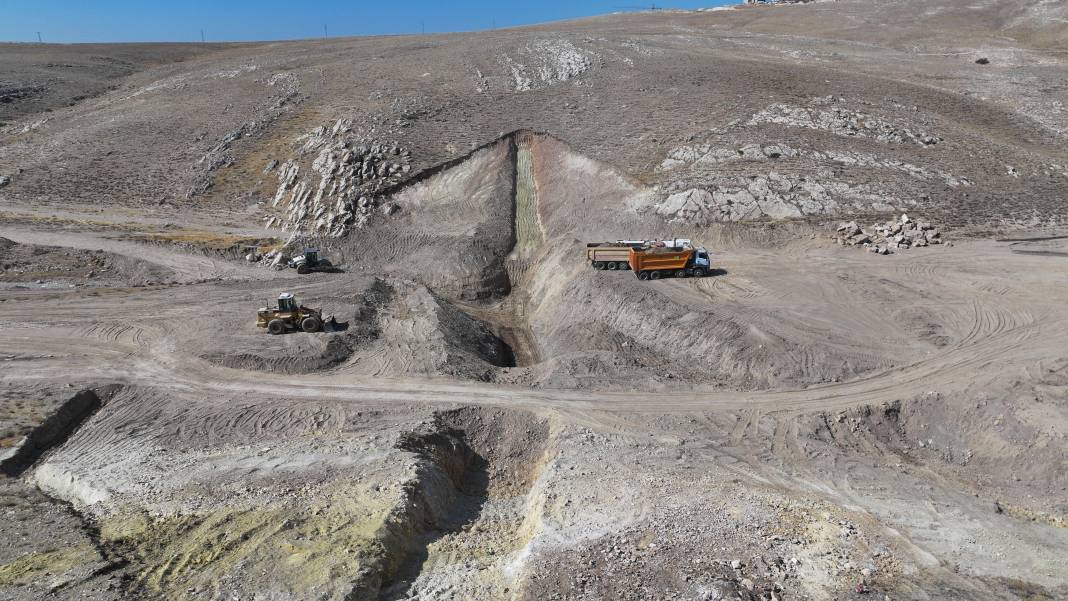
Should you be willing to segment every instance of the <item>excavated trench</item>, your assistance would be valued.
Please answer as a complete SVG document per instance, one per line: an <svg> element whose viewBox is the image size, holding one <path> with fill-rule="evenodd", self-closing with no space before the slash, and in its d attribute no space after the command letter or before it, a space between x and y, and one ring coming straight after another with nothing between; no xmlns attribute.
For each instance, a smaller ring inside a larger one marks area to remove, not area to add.
<svg viewBox="0 0 1068 601"><path fill-rule="evenodd" d="M549 423L525 412L478 408L463 408L436 414L434 420L423 429L402 435L397 447L414 455L418 462L417 476L405 485L405 500L388 519L379 537L385 550L380 570L366 575L348 598L391 600L422 598L446 590L460 591L469 598L501 599L512 584L502 569L529 540L538 517L534 486L547 459L550 440Z"/></svg>
<svg viewBox="0 0 1068 601"><path fill-rule="evenodd" d="M507 292L496 299L493 305L469 302L463 304L463 309L471 315L487 324L508 350L511 360L501 367L528 367L541 363L541 352L526 316L526 310L529 303L526 292L531 270L543 248L545 236L539 213L537 184L535 179L532 148L540 134L527 131L516 131L507 137L513 164L511 220L512 247L499 266L494 269L499 275L503 272L508 281Z"/></svg>

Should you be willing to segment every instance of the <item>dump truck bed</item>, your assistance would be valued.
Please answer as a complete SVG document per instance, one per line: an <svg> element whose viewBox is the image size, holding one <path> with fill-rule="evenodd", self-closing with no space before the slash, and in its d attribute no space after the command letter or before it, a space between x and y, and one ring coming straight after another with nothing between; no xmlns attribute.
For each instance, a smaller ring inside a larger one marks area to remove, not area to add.
<svg viewBox="0 0 1068 601"><path fill-rule="evenodd" d="M694 252L693 248L666 248L642 249L628 249L628 259L631 269L636 273L649 270L677 270L686 268Z"/></svg>
<svg viewBox="0 0 1068 601"><path fill-rule="evenodd" d="M626 246L597 246L597 247L587 247L587 260L594 262L604 262L608 261L621 262L625 262L629 260L629 253L632 247Z"/></svg>

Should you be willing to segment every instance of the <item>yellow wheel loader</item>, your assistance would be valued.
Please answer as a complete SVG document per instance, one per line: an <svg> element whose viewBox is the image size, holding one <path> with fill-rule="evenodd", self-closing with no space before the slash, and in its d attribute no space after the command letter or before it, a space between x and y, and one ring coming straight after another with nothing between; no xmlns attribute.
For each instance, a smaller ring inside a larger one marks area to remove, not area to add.
<svg viewBox="0 0 1068 601"><path fill-rule="evenodd" d="M309 308L299 304L293 294L287 292L279 295L277 307L265 307L258 310L256 323L257 327L266 328L270 334L277 335L290 331L301 331L310 333L322 331L324 327L330 330L335 323L335 319L331 316L324 320L321 309Z"/></svg>

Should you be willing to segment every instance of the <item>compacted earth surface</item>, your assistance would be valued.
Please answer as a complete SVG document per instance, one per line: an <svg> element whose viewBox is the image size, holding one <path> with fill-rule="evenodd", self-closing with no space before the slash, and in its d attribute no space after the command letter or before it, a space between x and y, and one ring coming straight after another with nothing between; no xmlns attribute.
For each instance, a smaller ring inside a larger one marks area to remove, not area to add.
<svg viewBox="0 0 1068 601"><path fill-rule="evenodd" d="M1068 596L1068 19L1060 2L841 1L626 14L480 33L226 45L12 46L0 54L0 571L0 597L7 599L429 600L732 599L1052 600ZM641 281L630 271L591 269L586 242L687 237L712 253L709 277ZM255 325L256 312L283 291L338 321L324 332L271 335ZM339 268L302 275L284 265L309 245Z"/></svg>

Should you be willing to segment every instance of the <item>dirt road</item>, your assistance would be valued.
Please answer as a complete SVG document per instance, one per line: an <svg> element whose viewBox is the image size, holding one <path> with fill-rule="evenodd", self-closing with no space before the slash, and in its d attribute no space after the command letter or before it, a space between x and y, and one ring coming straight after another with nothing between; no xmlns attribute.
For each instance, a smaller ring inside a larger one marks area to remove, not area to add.
<svg viewBox="0 0 1068 601"><path fill-rule="evenodd" d="M977 241L936 255L916 254L872 265L872 273L854 276L862 278L895 278L923 299L929 309L945 314L945 327L960 333L954 344L882 372L853 381L806 387L802 390L755 392L711 390L688 393L637 393L537 390L445 381L433 382L400 378L365 378L343 374L307 374L298 379L276 374L252 373L220 367L177 350L175 331L195 326L197 312L218 313L236 311L234 297L252 290L268 297L280 283L215 286L209 283L152 292L99 298L37 292L14 295L4 309L7 328L3 349L9 357L53 355L54 360L34 362L35 368L8 375L14 382L52 378L58 365L78 366L72 381L167 386L204 395L239 394L342 400L363 403L413 402L498 404L508 406L594 409L647 412L750 408L765 412L834 410L916 396L928 391L955 392L971 385L993 365L1010 368L1057 355L1068 332L1068 312L1059 301L1068 291L1059 257L1015 257L1007 244ZM227 262L171 252L132 243L118 243L90 235L46 235L0 230L0 235L17 240L130 253L148 261L166 255L166 266L191 277L240 274L241 280L264 280L277 274L266 270L241 267ZM793 274L830 299L837 283L819 272L819 250L809 273ZM707 282L664 282L657 284L678 295L691 294L695 303L713 302L701 292ZM835 306L840 320L863 322L866 308ZM297 285L307 295L332 284L319 277L315 283ZM731 269L743 269L749 257L740 251L729 257ZM789 307L792 300L783 294L778 301Z"/></svg>

